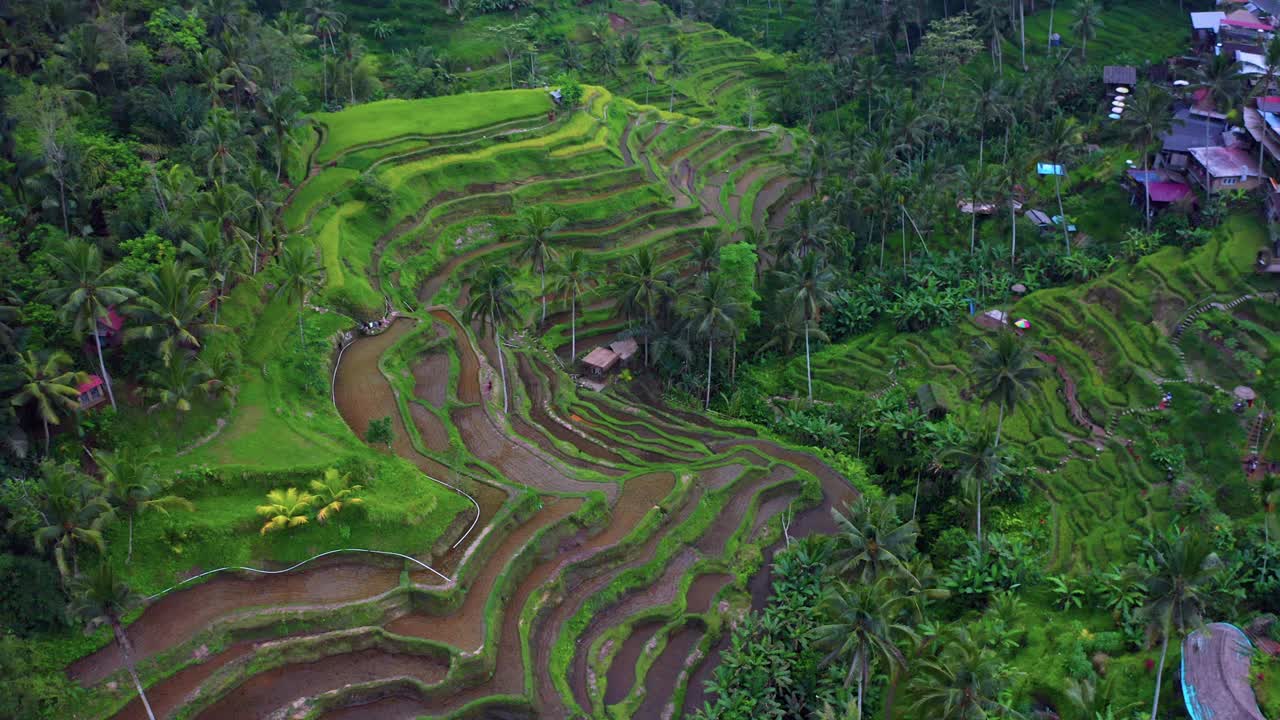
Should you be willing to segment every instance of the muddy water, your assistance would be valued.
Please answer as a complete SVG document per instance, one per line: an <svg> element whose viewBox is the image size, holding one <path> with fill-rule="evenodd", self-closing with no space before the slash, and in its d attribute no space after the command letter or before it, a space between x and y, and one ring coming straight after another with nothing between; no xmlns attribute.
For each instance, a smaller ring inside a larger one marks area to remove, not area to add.
<svg viewBox="0 0 1280 720"><path fill-rule="evenodd" d="M645 696L635 717L640 718L658 718L671 699L685 669L689 657L704 635L705 626L701 620L693 619L669 637L667 645L645 674Z"/></svg>
<svg viewBox="0 0 1280 720"><path fill-rule="evenodd" d="M483 399L480 390L479 376L480 368L478 359L467 334L453 314L443 309L431 310L431 316L449 328L453 335L460 362L459 385L457 392L458 399L464 403L481 403Z"/></svg>
<svg viewBox="0 0 1280 720"><path fill-rule="evenodd" d="M397 619L386 626L387 630L394 633L439 641L466 651L478 650L484 642L484 607L492 593L495 582L510 561L538 531L563 519L581 507L583 500L575 499L554 500L509 534L491 553L487 553L482 569L466 590L464 602L459 609L445 616L410 614Z"/></svg>
<svg viewBox="0 0 1280 720"><path fill-rule="evenodd" d="M434 657L391 653L374 649L325 657L314 662L287 665L252 677L198 716L198 720L243 720L247 718L262 718L300 698L307 698L348 685L395 677L413 677L427 684L440 683L448 669L447 664Z"/></svg>
<svg viewBox="0 0 1280 720"><path fill-rule="evenodd" d="M218 669L232 661L247 654L253 647L253 642L245 641L233 645L202 663L188 667L165 680L147 689L148 700L157 717L166 717L181 704L185 698ZM135 697L112 720L147 720L146 712L139 700Z"/></svg>
<svg viewBox="0 0 1280 720"><path fill-rule="evenodd" d="M691 585L686 596L686 612L692 614L701 614L708 611L716 594L732 580L731 574L713 573L698 576Z"/></svg>
<svg viewBox="0 0 1280 720"><path fill-rule="evenodd" d="M612 659L607 674L607 682L604 698L605 704L610 705L616 704L626 698L634 684L636 664L640 656L656 632L666 624L661 620L651 620L637 624Z"/></svg>
<svg viewBox="0 0 1280 720"><path fill-rule="evenodd" d="M392 698L369 706L371 714L358 717L411 717L413 713L449 713L472 701L496 694L525 695L523 663L520 650L521 644L520 616L529 599L535 591L569 565L590 557L615 544L629 533L651 508L671 492L675 478L669 473L655 473L632 478L626 482L613 509L612 519L602 533L588 538L583 532L570 540L548 561L538 564L516 587L504 609L494 673L486 683L459 692L450 697L426 702L408 698Z"/></svg>
<svg viewBox="0 0 1280 720"><path fill-rule="evenodd" d="M411 319L396 320L383 334L357 340L348 346L342 355L334 380L334 400L340 414L357 435L362 436L372 420L390 416L393 424L393 452L417 465L425 473L439 480L449 480L453 475L448 467L418 452L411 441L398 408L394 392L378 367L379 360L389 347L414 329L416 325ZM473 533L479 532L493 517L506 499L504 490L482 483L468 483L468 490L481 507ZM437 569L447 574L455 567L465 549L466 543L433 562ZM437 380L447 384L449 377L445 375ZM424 419L427 431L430 427L430 419Z"/></svg>
<svg viewBox="0 0 1280 720"><path fill-rule="evenodd" d="M246 577L227 574L188 589L171 593L153 603L128 629L136 659L141 661L169 648L187 641L218 619L249 608L272 608L349 602L374 596L394 588L398 583L400 571L399 567L381 567L357 561L349 561L336 564L322 564L281 575ZM94 684L122 667L119 646L112 644L72 664L69 669L70 676L85 686Z"/></svg>
<svg viewBox="0 0 1280 720"><path fill-rule="evenodd" d="M788 175L781 175L767 182L756 197L752 214L752 225L758 228L764 226L767 210L785 194L789 186L795 182L795 178Z"/></svg>
<svg viewBox="0 0 1280 720"><path fill-rule="evenodd" d="M562 425L547 413L543 405L550 397L548 389L542 386L544 381L554 390L556 380L544 373L535 373L535 369L526 356L522 355L518 358L519 376L531 398L529 415L541 430L545 430L558 439L570 444L584 454L614 464L627 464L621 456L602 446L578 435Z"/></svg>

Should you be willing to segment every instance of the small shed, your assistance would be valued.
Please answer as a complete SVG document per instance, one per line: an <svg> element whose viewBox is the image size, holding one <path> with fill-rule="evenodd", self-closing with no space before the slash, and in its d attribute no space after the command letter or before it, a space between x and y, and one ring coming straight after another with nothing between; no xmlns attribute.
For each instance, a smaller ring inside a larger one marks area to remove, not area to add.
<svg viewBox="0 0 1280 720"><path fill-rule="evenodd" d="M1046 228L1052 224L1050 216L1044 211L1037 209L1032 209L1025 212L1025 217L1039 228Z"/></svg>
<svg viewBox="0 0 1280 720"><path fill-rule="evenodd" d="M1105 66L1103 69L1103 82L1108 86L1127 86L1131 87L1137 83L1137 69L1133 66Z"/></svg>
<svg viewBox="0 0 1280 720"><path fill-rule="evenodd" d="M563 97L562 92L558 89L554 89L556 90L551 90L549 94L554 103L558 105L562 103Z"/></svg>
<svg viewBox="0 0 1280 720"><path fill-rule="evenodd" d="M594 375L603 375L613 368L618 363L619 358L618 354L607 347L602 346L594 349L583 358L582 362Z"/></svg>
<svg viewBox="0 0 1280 720"><path fill-rule="evenodd" d="M974 318L974 322L981 327L991 330L999 330L1007 327L1009 323L1009 317L1007 313L998 309L994 309L983 312Z"/></svg>
<svg viewBox="0 0 1280 720"><path fill-rule="evenodd" d="M95 374L88 377L86 381L78 385L79 401L80 410L87 410L100 404L107 398L104 389L104 382L102 378Z"/></svg>
<svg viewBox="0 0 1280 720"><path fill-rule="evenodd" d="M624 364L628 363L635 355L639 348L637 341L633 338L627 338L615 341L609 344L608 348L618 356L618 360Z"/></svg>

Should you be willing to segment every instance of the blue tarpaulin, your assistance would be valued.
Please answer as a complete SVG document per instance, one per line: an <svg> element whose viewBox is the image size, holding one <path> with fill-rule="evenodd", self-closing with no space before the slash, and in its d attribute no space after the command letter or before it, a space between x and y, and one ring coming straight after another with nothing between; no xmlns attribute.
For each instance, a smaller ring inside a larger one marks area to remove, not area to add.
<svg viewBox="0 0 1280 720"><path fill-rule="evenodd" d="M1039 175L1052 175L1065 176L1065 170L1063 166L1059 164L1045 163L1037 163L1037 171Z"/></svg>

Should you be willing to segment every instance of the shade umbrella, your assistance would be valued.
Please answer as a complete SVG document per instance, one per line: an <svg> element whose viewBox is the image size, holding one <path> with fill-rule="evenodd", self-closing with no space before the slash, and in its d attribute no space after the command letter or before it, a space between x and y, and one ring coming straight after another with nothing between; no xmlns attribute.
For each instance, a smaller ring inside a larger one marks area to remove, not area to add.
<svg viewBox="0 0 1280 720"><path fill-rule="evenodd" d="M1020 329L1026 330L1030 328L1031 324L1028 320L1024 318L1020 318L1014 322L1014 326Z"/></svg>

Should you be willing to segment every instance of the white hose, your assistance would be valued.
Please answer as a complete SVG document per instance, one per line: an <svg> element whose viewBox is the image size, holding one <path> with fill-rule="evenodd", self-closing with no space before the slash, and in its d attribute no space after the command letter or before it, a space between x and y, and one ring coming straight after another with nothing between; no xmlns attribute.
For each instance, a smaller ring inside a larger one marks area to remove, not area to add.
<svg viewBox="0 0 1280 720"><path fill-rule="evenodd" d="M435 482L452 490L465 497L473 503L477 514L468 528L450 548L455 550L469 535L473 531L481 516L482 512L478 502L466 492L455 486L440 480L424 472L422 474ZM331 380L331 401L336 409L336 377L341 361L346 349L356 342L355 338L351 342L344 344L340 349L339 354L335 362ZM358 430L352 428L354 432L358 434ZM397 406L396 411L400 411Z"/></svg>
<svg viewBox="0 0 1280 720"><path fill-rule="evenodd" d="M290 567L279 570L267 570L241 566L232 566L219 568L201 573L178 583L146 598L148 602L165 595L174 590L197 579L220 572L235 570L269 575L286 573L319 558L332 554L350 552L360 552L398 557L408 560L433 573L446 582L452 582L449 578L430 566L408 555L396 552L354 548L344 548L327 551L303 560Z"/></svg>

